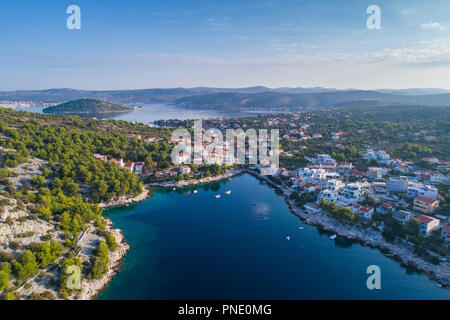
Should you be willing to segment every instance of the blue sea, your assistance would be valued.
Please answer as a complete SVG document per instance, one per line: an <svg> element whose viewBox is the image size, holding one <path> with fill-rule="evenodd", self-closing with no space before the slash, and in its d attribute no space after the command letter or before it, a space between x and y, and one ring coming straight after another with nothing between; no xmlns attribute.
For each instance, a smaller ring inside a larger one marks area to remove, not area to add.
<svg viewBox="0 0 450 320"><path fill-rule="evenodd" d="M313 226L306 225L291 213L283 199L273 189L252 176L245 174L232 179L199 187L192 187L175 191L158 189L150 199L128 207L110 209L106 212L116 227L123 230L131 248L123 261L123 268L98 299L446 299L450 299L450 290L436 287L436 283L414 270L401 266L398 262L386 257L379 251L339 237L334 240L329 239L330 235ZM381 270L381 290L368 290L366 283L369 276L366 272L369 265L378 265ZM216 194L222 195L219 199L214 198ZM228 190L232 191L230 195L224 193ZM198 193L191 192L198 189Z"/></svg>

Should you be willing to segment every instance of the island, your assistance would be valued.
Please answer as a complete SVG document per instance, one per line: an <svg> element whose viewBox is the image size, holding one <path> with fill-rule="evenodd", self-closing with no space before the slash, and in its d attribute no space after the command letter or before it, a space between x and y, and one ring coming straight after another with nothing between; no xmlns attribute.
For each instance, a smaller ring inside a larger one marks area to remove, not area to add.
<svg viewBox="0 0 450 320"><path fill-rule="evenodd" d="M123 105L116 103L98 99L78 99L43 109L43 113L62 114L110 114L131 112L135 108Z"/></svg>

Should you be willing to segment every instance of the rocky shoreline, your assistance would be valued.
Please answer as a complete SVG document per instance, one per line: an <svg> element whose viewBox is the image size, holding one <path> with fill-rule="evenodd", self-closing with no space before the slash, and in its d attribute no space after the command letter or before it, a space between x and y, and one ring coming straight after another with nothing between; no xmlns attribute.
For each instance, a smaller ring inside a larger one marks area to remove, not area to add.
<svg viewBox="0 0 450 320"><path fill-rule="evenodd" d="M149 191L148 189L144 187L144 189L142 193L134 197L128 197L124 196L110 201L106 203L101 203L97 205L101 208L106 208L110 207L121 206L137 202L140 202L144 200L148 197Z"/></svg>
<svg viewBox="0 0 450 320"><path fill-rule="evenodd" d="M122 268L122 262L130 247L125 239L123 231L119 229L113 229L113 222L109 219L105 218L106 222L106 231L110 232L115 236L118 246L117 250L109 254L108 272L101 278L89 281L84 279L81 285L81 293L75 298L81 300L92 300L98 297L98 296L108 285L114 277ZM109 201L108 203L102 203L98 205L101 208L105 208L125 205L145 200L148 196L149 192L148 188L144 188L143 192L137 196L131 198L123 197Z"/></svg>
<svg viewBox="0 0 450 320"><path fill-rule="evenodd" d="M308 224L318 226L325 230L354 241L356 241L365 246L379 249L385 255L398 261L403 265L414 268L419 271L427 275L431 280L436 281L444 287L450 287L450 266L448 262L435 265L424 260L416 256L408 249L397 244L390 243L386 242L380 232L370 229L363 229L342 223L326 214L320 213L309 214L296 206L294 201L289 198L289 191L282 188L266 177L259 174L253 171L247 170L246 172L255 176L276 188L280 190L283 194L284 199L292 213Z"/></svg>
<svg viewBox="0 0 450 320"><path fill-rule="evenodd" d="M81 287L81 292L79 295L78 299L83 300L92 300L96 298L107 286L117 273L121 270L122 266L122 261L130 247L126 241L122 230L116 229L112 229L112 223L108 218L107 223L107 230L113 233L116 238L118 245L118 249L110 253L109 256L108 270L105 276L100 279L90 280L92 281L83 280Z"/></svg>
<svg viewBox="0 0 450 320"><path fill-rule="evenodd" d="M198 185L202 184L206 184L222 180L236 176L244 172L246 172L242 169L235 169L227 171L225 174L200 179L188 180L179 181L175 182L171 181L159 183L150 183L149 186L158 187L182 187Z"/></svg>

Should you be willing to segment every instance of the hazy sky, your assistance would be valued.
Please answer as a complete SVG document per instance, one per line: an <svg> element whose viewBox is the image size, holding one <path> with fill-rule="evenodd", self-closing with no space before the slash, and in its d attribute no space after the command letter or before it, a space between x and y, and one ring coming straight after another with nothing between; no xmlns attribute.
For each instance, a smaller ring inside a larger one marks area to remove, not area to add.
<svg viewBox="0 0 450 320"><path fill-rule="evenodd" d="M44 1L6 0L0 2L0 90L61 88L66 87L81 89L130 89L134 88L211 86L222 87L237 87L261 85L272 87L289 86L375 89L380 88L435 87L450 89L450 0L279 0L218 0L214 1L186 0L87 0L83 1L67 0ZM66 26L66 8L73 3L81 8L81 30L69 30ZM369 30L366 25L368 5L377 4L381 9L381 30Z"/></svg>

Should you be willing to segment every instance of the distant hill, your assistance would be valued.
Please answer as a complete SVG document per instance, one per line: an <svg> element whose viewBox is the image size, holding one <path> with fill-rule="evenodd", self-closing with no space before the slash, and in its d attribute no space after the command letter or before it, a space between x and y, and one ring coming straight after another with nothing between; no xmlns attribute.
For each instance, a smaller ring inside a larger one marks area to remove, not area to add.
<svg viewBox="0 0 450 320"><path fill-rule="evenodd" d="M385 94L373 91L368 91L357 90L353 91L340 91L313 93L297 94L273 92L266 92L254 94L236 93L224 93L201 95L180 98L175 101L176 104L188 107L219 109L275 109L298 110L321 107L332 107L351 102L357 102L363 105L369 103L373 105L375 102L395 104L430 105L443 105L450 106L450 94L440 95L405 96L399 95Z"/></svg>
<svg viewBox="0 0 450 320"><path fill-rule="evenodd" d="M450 90L441 89L437 88L412 88L408 89L378 89L373 91L375 91L383 93L399 95L429 95L446 94L450 93Z"/></svg>
<svg viewBox="0 0 450 320"><path fill-rule="evenodd" d="M64 114L108 114L129 112L133 110L133 108L129 107L119 104L103 100L95 99L79 99L72 101L68 102L51 107L46 108L42 111L45 113Z"/></svg>
<svg viewBox="0 0 450 320"><path fill-rule="evenodd" d="M450 106L450 93L442 89L415 89L393 90L386 89L376 90L360 90L350 89L342 90L318 87L308 88L290 88L286 87L273 89L261 86L242 88L211 88L207 87L185 88L151 89L104 91L92 91L68 89L58 89L26 91L0 92L0 100L15 101L28 101L48 103L62 103L68 101L80 99L98 99L111 101L124 104L131 103L158 103L182 105L187 107L226 110L264 109L281 110L301 110L306 108L335 107L348 103L375 104L392 104L438 106Z"/></svg>

